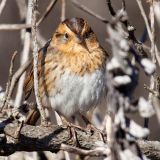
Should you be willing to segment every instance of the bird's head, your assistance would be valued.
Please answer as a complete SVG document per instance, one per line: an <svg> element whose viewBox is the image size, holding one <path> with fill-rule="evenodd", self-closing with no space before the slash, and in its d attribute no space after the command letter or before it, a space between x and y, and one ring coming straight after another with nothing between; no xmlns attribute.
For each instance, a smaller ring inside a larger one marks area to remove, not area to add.
<svg viewBox="0 0 160 160"><path fill-rule="evenodd" d="M51 42L53 46L57 48L64 53L73 53L71 54L82 52L90 53L100 46L98 42L95 34L92 30L91 28L85 20L81 18L70 18L72 19L67 19L61 23L60 24L54 34Z"/></svg>

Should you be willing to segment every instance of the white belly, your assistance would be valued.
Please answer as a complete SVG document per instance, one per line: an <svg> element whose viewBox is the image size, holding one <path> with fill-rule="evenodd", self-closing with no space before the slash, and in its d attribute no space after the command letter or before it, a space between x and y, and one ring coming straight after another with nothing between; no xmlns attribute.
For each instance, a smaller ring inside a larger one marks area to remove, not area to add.
<svg viewBox="0 0 160 160"><path fill-rule="evenodd" d="M69 71L64 73L61 77L60 82L59 80L56 84L60 90L61 91L59 93L53 96L49 97L49 102L52 108L66 117L70 117L71 116L75 113L79 111L82 112L88 111L90 108L94 107L99 103L106 92L105 91L105 74L104 70L100 69L102 70L98 70L93 73L89 74L85 74L83 77L75 75L69 73Z"/></svg>

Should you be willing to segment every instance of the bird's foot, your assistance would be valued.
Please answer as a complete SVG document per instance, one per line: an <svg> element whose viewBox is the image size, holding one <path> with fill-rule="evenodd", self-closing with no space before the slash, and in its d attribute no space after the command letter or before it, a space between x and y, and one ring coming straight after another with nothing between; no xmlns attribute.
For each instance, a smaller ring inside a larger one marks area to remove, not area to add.
<svg viewBox="0 0 160 160"><path fill-rule="evenodd" d="M94 132L97 132L100 136L103 142L105 143L104 133L99 129L98 129L93 125L92 124L88 124L86 128L87 131L88 129L93 136Z"/></svg>
<svg viewBox="0 0 160 160"><path fill-rule="evenodd" d="M76 147L80 147L80 145L77 135L76 128L80 128L79 127L73 124L69 123L68 122L68 126L70 134L69 137L70 135L69 140L72 139L73 139L73 141L76 146Z"/></svg>

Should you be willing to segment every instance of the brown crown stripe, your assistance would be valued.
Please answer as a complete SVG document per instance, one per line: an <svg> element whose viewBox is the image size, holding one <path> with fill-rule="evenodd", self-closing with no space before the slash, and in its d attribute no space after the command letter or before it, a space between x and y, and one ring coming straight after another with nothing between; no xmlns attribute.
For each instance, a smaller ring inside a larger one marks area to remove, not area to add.
<svg viewBox="0 0 160 160"><path fill-rule="evenodd" d="M76 34L80 34L82 31L85 23L83 19L81 18L74 18L70 19L66 19L63 23L65 23L70 29L71 30Z"/></svg>

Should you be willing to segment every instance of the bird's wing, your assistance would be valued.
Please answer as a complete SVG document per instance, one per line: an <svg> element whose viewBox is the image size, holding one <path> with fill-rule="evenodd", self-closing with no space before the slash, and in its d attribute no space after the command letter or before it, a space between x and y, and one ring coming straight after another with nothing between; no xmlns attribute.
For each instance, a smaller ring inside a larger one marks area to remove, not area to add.
<svg viewBox="0 0 160 160"><path fill-rule="evenodd" d="M34 82L33 67L33 60L32 60L30 69L27 73L27 74L24 84L23 91L24 89L25 100L27 100L31 93L34 88ZM38 63L42 63L42 60L45 56L49 47L50 47L50 41L52 40L49 40L45 45L44 47L39 50L38 55ZM38 67L38 76L40 73L40 67Z"/></svg>

